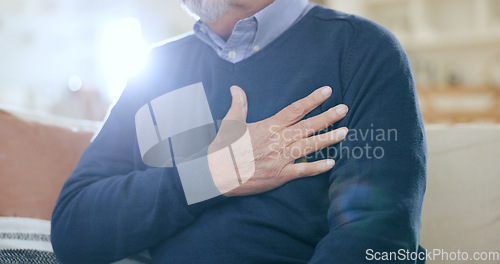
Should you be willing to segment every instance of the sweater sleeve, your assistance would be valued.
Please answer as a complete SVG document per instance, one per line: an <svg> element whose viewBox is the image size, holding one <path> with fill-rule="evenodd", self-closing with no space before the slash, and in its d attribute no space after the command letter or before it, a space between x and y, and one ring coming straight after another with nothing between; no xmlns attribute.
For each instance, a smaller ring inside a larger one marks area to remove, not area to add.
<svg viewBox="0 0 500 264"><path fill-rule="evenodd" d="M329 150L329 154L334 156L337 162L330 175L328 222L330 232L318 243L310 263L393 263L417 263L413 258L408 259L407 254L418 251L421 208L425 191L426 171L426 147L424 130L415 90L415 86L407 57L397 40L385 28L352 16L351 23L354 29L354 35L351 45L351 50L342 71L342 101L350 107L350 112L337 126L346 126L351 130L345 140ZM392 261L377 262L382 256L383 252L392 253Z"/></svg>
<svg viewBox="0 0 500 264"><path fill-rule="evenodd" d="M224 196L218 197L192 205L187 204L178 173L176 168L158 168L148 167L142 164L138 150L134 118L137 104L140 103L141 92L137 87L128 88L114 107L101 130L82 156L77 167L65 184L58 200L52 216L52 244L57 257L63 263L109 263L140 252L155 245L169 237L178 230L191 224L203 210L219 202Z"/></svg>

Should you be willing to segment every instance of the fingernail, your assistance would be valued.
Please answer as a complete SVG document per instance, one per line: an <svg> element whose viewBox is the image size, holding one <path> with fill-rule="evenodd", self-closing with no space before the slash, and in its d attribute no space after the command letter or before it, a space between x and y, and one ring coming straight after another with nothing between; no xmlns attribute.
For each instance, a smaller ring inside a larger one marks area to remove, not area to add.
<svg viewBox="0 0 500 264"><path fill-rule="evenodd" d="M243 102L244 102L243 97L243 95L237 87L233 86L230 89L232 97L238 101Z"/></svg>
<svg viewBox="0 0 500 264"><path fill-rule="evenodd" d="M345 129L342 129L337 132L337 136L340 138L344 138L347 134L347 129L343 128Z"/></svg>
<svg viewBox="0 0 500 264"><path fill-rule="evenodd" d="M327 161L326 159L326 166L328 167L332 167L335 163L336 162L332 159L328 159Z"/></svg>
<svg viewBox="0 0 500 264"><path fill-rule="evenodd" d="M324 87L321 91L321 92L323 96L328 97L331 95L332 91L333 90L329 87Z"/></svg>
<svg viewBox="0 0 500 264"><path fill-rule="evenodd" d="M342 115L346 113L347 111L347 107L345 105L341 105L336 108L336 112L340 115Z"/></svg>
<svg viewBox="0 0 500 264"><path fill-rule="evenodd" d="M234 86L233 85L230 89L231 95L234 97L238 95L239 94L238 89Z"/></svg>

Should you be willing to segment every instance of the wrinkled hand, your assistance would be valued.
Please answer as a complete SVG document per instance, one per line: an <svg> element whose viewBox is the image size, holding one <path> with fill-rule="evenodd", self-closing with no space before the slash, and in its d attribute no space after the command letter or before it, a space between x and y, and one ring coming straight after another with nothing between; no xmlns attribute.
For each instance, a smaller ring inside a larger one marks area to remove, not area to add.
<svg viewBox="0 0 500 264"><path fill-rule="evenodd" d="M294 163L295 160L326 147L342 141L349 130L344 127L322 134L311 136L315 133L344 118L348 110L346 105L338 105L316 116L300 121L304 116L325 101L332 93L331 87L321 87L306 97L293 103L268 119L253 123L246 123L247 111L247 101L245 92L237 86L231 87L232 105L222 122L214 142L209 146L207 157L210 171L214 182L219 191L226 196L242 196L260 193L274 189L292 180L304 177L318 175L331 169L334 165L334 160L327 159L309 163Z"/></svg>

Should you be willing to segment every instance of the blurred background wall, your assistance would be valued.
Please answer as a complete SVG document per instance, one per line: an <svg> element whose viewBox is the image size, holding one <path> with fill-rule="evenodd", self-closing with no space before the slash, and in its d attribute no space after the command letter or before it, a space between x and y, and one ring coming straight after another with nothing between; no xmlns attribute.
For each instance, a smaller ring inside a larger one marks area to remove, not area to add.
<svg viewBox="0 0 500 264"><path fill-rule="evenodd" d="M126 78L138 70L150 44L190 31L194 20L184 12L177 0L63 0L0 0L0 104L9 105L76 118L102 120L108 107L119 95L125 84ZM424 118L427 123L451 123L464 122L485 123L500 122L500 0L322 0L317 2L335 9L364 16L385 26L395 33L410 57L413 68Z"/></svg>

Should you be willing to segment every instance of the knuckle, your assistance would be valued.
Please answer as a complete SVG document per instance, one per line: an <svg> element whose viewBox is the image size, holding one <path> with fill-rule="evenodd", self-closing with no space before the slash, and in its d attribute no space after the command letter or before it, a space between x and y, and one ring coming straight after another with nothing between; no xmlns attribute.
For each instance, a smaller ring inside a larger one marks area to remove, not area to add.
<svg viewBox="0 0 500 264"><path fill-rule="evenodd" d="M326 98L325 97L322 93L323 92L316 92L315 94L314 92L314 97L313 97L315 101L322 101Z"/></svg>
<svg viewBox="0 0 500 264"><path fill-rule="evenodd" d="M311 126L311 122L306 120L302 121L297 124L297 128L306 133L307 133L312 129Z"/></svg>
<svg viewBox="0 0 500 264"><path fill-rule="evenodd" d="M308 142L308 143L303 145L300 153L300 157L299 158L307 155L315 151L316 151L314 145L312 143Z"/></svg>
<svg viewBox="0 0 500 264"><path fill-rule="evenodd" d="M304 121L300 121L302 122L297 123L292 127L290 129L291 131L289 132L293 135L295 135L294 140L295 138L295 142L296 141L301 138L305 134L303 133L307 130L307 126L308 126Z"/></svg>
<svg viewBox="0 0 500 264"><path fill-rule="evenodd" d="M322 140L321 139L318 135L312 143L311 141L311 147L310 145L311 152L317 151L327 146L328 146L328 141Z"/></svg>
<svg viewBox="0 0 500 264"><path fill-rule="evenodd" d="M299 151L296 152L302 153L303 151L307 146L306 142L304 141L306 140L302 140L298 142L296 142L298 143L293 146Z"/></svg>
<svg viewBox="0 0 500 264"><path fill-rule="evenodd" d="M332 108L328 110L328 115L329 117L334 119L338 118L339 115L338 114L336 111L336 109Z"/></svg>
<svg viewBox="0 0 500 264"><path fill-rule="evenodd" d="M318 140L318 146L317 148L318 150L331 145L337 143L336 135L332 135L328 133L323 134L325 135L320 136L322 137Z"/></svg>
<svg viewBox="0 0 500 264"><path fill-rule="evenodd" d="M291 145L287 148L287 149L285 153L286 157L284 157L288 160L294 160L300 157L302 151L300 145L299 145L295 143Z"/></svg>
<svg viewBox="0 0 500 264"><path fill-rule="evenodd" d="M304 175L305 175L305 171L306 171L305 165L301 164L296 164L294 170L295 170L295 174L299 177L300 177Z"/></svg>
<svg viewBox="0 0 500 264"><path fill-rule="evenodd" d="M304 149L304 154L307 155L312 153L318 150L319 149L321 148L318 148L317 144L312 144L308 146Z"/></svg>
<svg viewBox="0 0 500 264"><path fill-rule="evenodd" d="M304 111L302 106L299 102L295 102L291 104L289 108L289 111L292 116L293 117L302 115L303 111Z"/></svg>

